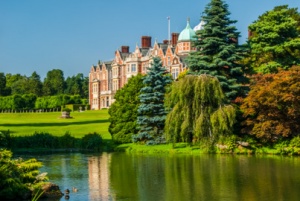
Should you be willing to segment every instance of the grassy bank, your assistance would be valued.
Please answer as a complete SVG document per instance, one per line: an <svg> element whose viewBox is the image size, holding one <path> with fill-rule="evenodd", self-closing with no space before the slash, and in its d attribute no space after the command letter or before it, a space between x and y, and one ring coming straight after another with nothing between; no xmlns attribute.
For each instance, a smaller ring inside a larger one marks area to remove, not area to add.
<svg viewBox="0 0 300 201"><path fill-rule="evenodd" d="M60 112L36 113L0 113L0 131L5 131L9 130L12 136L22 136L31 135L36 132L41 132L50 133L55 136L63 136L67 131L73 136L77 138L82 138L86 134L95 132L101 134L104 140L112 139L108 131L109 122L108 121L109 116L108 114L108 110L101 110L99 111L72 112L71 113L72 118L68 119L64 119L60 118L61 114Z"/></svg>
<svg viewBox="0 0 300 201"><path fill-rule="evenodd" d="M260 155L264 154L273 155L300 155L300 148L296 147L288 146L289 145L279 147L275 145L275 146L256 147L254 146L247 147L237 146L232 147L229 149L224 148L220 148L216 146L210 147L205 147L195 146L191 146L186 143L176 143L176 145L171 144L153 145L142 145L130 143L131 144L123 144L116 146L114 150L118 152L136 153L141 154L192 154L196 155L205 153L206 154L210 153L217 154L242 154L253 155L251 154Z"/></svg>

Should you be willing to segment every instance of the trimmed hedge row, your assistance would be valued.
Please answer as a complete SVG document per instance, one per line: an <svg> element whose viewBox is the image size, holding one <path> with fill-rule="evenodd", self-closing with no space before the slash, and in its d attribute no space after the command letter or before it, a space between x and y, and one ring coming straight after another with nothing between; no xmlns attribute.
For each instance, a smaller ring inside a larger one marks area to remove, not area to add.
<svg viewBox="0 0 300 201"><path fill-rule="evenodd" d="M19 148L17 149L27 148L25 149L32 148L61 149L79 149L84 150L101 151L103 147L103 140L100 134L96 133L89 133L85 135L81 139L73 137L70 133L66 132L64 136L54 136L49 133L43 132L36 132L32 135L24 136L11 136L9 131L2 131L0 134L0 147L12 149Z"/></svg>
<svg viewBox="0 0 300 201"><path fill-rule="evenodd" d="M37 97L36 95L32 94L27 94L23 95L17 95L1 97L0 95L0 110L15 110L42 109L59 109L65 105L69 105L74 104L79 105L78 108L81 106L84 110L89 107L87 104L87 100L82 98L81 99L79 95L70 96L72 95L61 95L53 96ZM73 110L75 109L78 110L77 108L72 109Z"/></svg>

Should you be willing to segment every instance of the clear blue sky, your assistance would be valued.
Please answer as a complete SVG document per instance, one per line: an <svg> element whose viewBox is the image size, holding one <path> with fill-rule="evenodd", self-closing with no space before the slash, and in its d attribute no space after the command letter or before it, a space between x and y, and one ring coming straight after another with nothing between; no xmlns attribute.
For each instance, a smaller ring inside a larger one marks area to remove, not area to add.
<svg viewBox="0 0 300 201"><path fill-rule="evenodd" d="M156 38L159 43L168 38L168 25L167 16L171 17L171 32L179 32L186 27L186 18L190 17L192 27L199 23L200 17L209 0L126 0L118 0L114 1L104 0L0 0L0 72L25 75L30 76L35 70L43 79L49 70L56 69L63 70L65 77L82 73L87 76L91 66L99 60L106 61L113 59L115 50L119 49L121 45L129 45L131 51L135 48L136 44L140 45L140 39L142 35L151 35L153 43ZM231 19L238 20L236 27L241 34L240 43L244 43L247 38L247 27L267 10L272 10L274 6L287 4L291 7L300 7L300 0L227 0L231 14Z"/></svg>

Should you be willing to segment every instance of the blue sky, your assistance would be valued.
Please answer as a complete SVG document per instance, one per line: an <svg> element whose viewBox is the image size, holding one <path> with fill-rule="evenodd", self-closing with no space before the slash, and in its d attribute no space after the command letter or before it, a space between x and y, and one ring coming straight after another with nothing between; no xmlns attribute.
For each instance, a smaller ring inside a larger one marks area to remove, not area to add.
<svg viewBox="0 0 300 201"><path fill-rule="evenodd" d="M156 39L159 43L168 38L168 25L167 16L171 17L171 32L180 32L186 27L186 18L190 17L190 23L192 27L198 24L202 13L209 0L151 0L147 1L137 0L118 0L114 1L102 0L0 0L0 72L25 75L30 76L35 70L44 79L49 70L56 69L63 70L65 77L82 73L87 76L92 65L97 64L98 60L107 61L113 59L115 50L119 49L122 45L130 45L130 51L134 49L136 44L140 45L140 39L142 35L152 36L152 44ZM289 7L300 7L300 0L227 0L231 14L230 18L238 21L235 25L241 34L240 43L244 43L247 38L247 27L262 14L278 5L289 5Z"/></svg>

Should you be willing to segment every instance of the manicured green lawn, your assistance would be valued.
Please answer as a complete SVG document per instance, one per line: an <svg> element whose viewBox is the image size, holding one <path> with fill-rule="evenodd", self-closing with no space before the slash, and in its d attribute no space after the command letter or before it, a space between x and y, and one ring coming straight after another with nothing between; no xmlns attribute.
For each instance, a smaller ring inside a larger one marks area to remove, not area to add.
<svg viewBox="0 0 300 201"><path fill-rule="evenodd" d="M108 131L109 122L108 119L109 117L108 110L101 110L99 111L71 112L71 119L64 119L60 118L61 114L60 112L38 113L0 113L0 131L5 131L9 130L11 135L19 136L26 135L31 135L35 132L46 132L52 134L56 136L61 136L68 132L73 136L77 138L82 138L85 134L97 132L102 135L104 139L112 139Z"/></svg>

